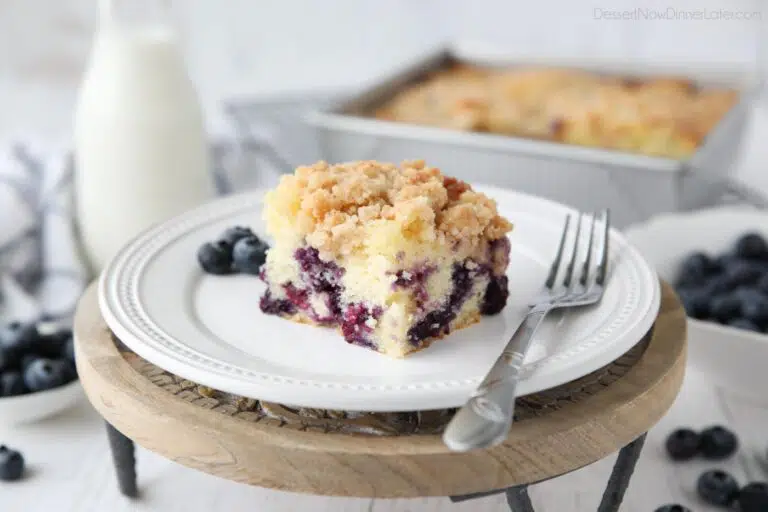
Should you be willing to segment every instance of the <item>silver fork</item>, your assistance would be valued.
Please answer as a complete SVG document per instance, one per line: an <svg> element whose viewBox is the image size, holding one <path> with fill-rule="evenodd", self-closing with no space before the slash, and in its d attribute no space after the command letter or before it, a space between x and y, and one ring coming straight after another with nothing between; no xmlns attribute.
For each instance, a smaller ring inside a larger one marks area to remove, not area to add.
<svg viewBox="0 0 768 512"><path fill-rule="evenodd" d="M579 213L574 235L569 237L571 216L567 215L556 255L542 290L530 308L526 316L481 384L465 405L460 408L447 426L443 435L444 442L452 451L464 451L495 446L505 440L512 424L517 387L526 354L536 331L547 314L555 309L585 306L597 303L602 298L608 272L610 213L608 209L599 214L592 215L586 248L580 251L583 214ZM562 264L568 238L573 238L573 246L568 262ZM599 241L595 242L597 225L601 224ZM580 276L576 279L577 265L581 267ZM562 281L558 282L559 274L563 274Z"/></svg>

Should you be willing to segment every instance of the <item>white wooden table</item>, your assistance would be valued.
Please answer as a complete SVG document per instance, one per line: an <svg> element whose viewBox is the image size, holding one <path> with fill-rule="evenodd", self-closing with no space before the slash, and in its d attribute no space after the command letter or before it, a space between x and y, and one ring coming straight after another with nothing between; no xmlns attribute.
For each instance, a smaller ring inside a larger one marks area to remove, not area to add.
<svg viewBox="0 0 768 512"><path fill-rule="evenodd" d="M437 512L481 510L489 512L507 510L502 496L454 505L446 499L390 500L328 499L253 488L218 479L175 464L140 449L138 456L144 496L139 502L129 502L118 494L102 421L84 398L78 407L55 419L21 428L0 427L0 442L23 450L29 466L29 479L15 484L0 483L0 511L59 512L144 511L181 512L233 511L285 512ZM17 133L32 133L43 138L67 139L75 88L79 79L95 18L91 0L2 0L0 10L0 140ZM699 503L693 491L698 474L714 465L699 461L675 466L667 461L663 451L665 434L681 424L698 428L713 424L731 426L741 437L743 447L737 458L716 466L731 471L742 482L768 479L768 474L760 461L768 447L768 405L714 387L692 368L674 408L649 435L643 455L622 508L628 512L649 512L665 502L684 502L698 512L715 511ZM299 29L276 35L279 48L269 48L274 39L256 37L257 32L233 20L211 20L211 2L189 1L203 10L191 9L184 22L201 24L221 42L240 33L254 36L253 45L231 53L229 62L222 61L223 44L215 49L208 38L192 41L198 76L210 76L226 82L200 84L212 123L217 124L216 100L225 91L251 87L230 83L234 71L251 64L254 82L269 89L268 77L280 70L277 86L291 82L285 68L275 68L296 50L284 45L298 38ZM607 459L598 464L532 488L531 495L537 510L556 512L594 512L613 460ZM768 154L763 141L768 129L768 114L756 122L739 172L768 187ZM402 44L420 45L441 35L438 30L430 36L381 13L374 15L382 30L375 42L387 42L392 26L408 36ZM601 35L599 48L616 48L638 53L643 41L624 38L628 30L639 33L652 27L643 25L617 26ZM706 52L728 50L737 55L746 55L751 45L743 30L723 25L722 43L707 45ZM413 13L415 26L431 16L428 5L436 2L424 0ZM755 6L757 2L720 0L723 5ZM484 33L485 22L463 31L469 35ZM354 72L372 60L358 54ZM564 31L557 30L535 44L548 43ZM335 31L344 36L339 48L353 47L344 31ZM352 1L340 12L353 21ZM528 19L516 4L513 18L520 20ZM376 60L396 59L395 51ZM263 24L276 23L273 18L262 16ZM497 34L518 32L497 27ZM660 38L646 38L650 48ZM260 9L265 9L266 2L254 2ZM311 15L312 24L323 25ZM335 53L330 45L324 55ZM573 2L561 0L561 8ZM587 15L571 10L571 16ZM704 2L715 6L719 0Z"/></svg>

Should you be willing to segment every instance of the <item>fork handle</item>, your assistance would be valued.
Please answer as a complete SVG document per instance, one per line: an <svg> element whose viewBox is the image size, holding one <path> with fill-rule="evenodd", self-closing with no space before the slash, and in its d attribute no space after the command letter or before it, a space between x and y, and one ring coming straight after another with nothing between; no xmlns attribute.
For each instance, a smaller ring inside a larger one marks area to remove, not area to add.
<svg viewBox="0 0 768 512"><path fill-rule="evenodd" d="M507 437L512 421L517 387L526 354L534 335L544 318L551 310L551 306L542 306L532 308L512 336L504 350L478 388L464 406L458 410L444 431L443 440L448 447L455 451L465 451L478 448L487 448L500 443Z"/></svg>

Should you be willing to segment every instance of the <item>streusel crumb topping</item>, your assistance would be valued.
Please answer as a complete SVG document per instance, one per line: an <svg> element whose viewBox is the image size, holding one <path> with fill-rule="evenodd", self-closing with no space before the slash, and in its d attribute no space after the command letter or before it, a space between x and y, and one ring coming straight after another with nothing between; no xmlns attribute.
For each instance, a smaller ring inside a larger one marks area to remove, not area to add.
<svg viewBox="0 0 768 512"><path fill-rule="evenodd" d="M361 161L333 165L323 162L297 168L294 174L284 176L277 187L267 195L265 213L269 231L277 237L289 231L305 238L310 245L318 249L323 259L347 256L370 248L379 251L394 250L404 245L445 245L470 250L485 241L499 239L512 229L512 224L499 215L495 201L475 191L465 182L443 175L438 168L428 166L422 161L407 161L397 165L372 161Z"/></svg>

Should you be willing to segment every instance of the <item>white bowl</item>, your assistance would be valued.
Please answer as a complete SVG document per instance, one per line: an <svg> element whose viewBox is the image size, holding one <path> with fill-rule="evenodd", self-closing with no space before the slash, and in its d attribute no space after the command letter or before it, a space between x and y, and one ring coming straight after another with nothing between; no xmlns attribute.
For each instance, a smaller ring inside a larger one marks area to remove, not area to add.
<svg viewBox="0 0 768 512"><path fill-rule="evenodd" d="M628 228L625 233L630 242L634 244L662 278L673 283L681 260L693 251L702 251L714 255L727 251L739 236L749 231L758 232L768 237L768 213L744 207L724 207L693 212L665 214L653 218L645 223ZM732 389L750 394L762 394L768 386L768 335L756 333L689 318L688 329L690 365L704 372L717 383Z"/></svg>
<svg viewBox="0 0 768 512"><path fill-rule="evenodd" d="M0 424L12 425L35 422L59 413L75 405L83 395L83 389L78 379L63 386L49 390L17 396L0 398Z"/></svg>

